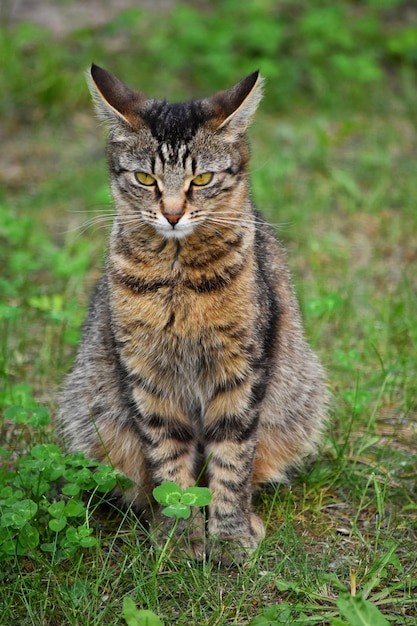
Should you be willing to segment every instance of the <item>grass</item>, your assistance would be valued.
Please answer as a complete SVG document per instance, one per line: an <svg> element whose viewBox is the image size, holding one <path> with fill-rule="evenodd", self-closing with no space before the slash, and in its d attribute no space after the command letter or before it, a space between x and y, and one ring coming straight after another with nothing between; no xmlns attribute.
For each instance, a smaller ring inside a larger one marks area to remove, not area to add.
<svg viewBox="0 0 417 626"><path fill-rule="evenodd" d="M0 623L25 625L120 624L124 596L132 597L137 606L155 611L166 624L246 625L265 615L264 624L351 625L342 610L345 593L370 601L391 624L413 626L417 617L417 577L416 573L417 505L416 463L417 447L417 339L416 216L417 178L415 174L415 92L409 89L405 98L387 90L380 107L350 109L345 99L329 107L306 107L304 98L290 111L271 112L271 102L258 115L251 132L253 196L286 245L310 340L327 368L334 399L330 424L320 453L287 486L257 495L256 508L267 522L268 534L254 559L228 570L209 562L198 564L174 553L156 570L160 555L134 515L88 505L85 513L98 541L92 548L80 548L68 559L37 549L2 563L0 570ZM0 400L5 409L1 424L2 479L34 446L54 441L53 427L19 421L9 407L23 407L31 416L40 404L54 415L59 384L72 363L89 294L102 266L107 227L100 219L110 208L102 136L86 98L73 95L66 114L55 100L53 117L39 112L38 121L28 126L19 118L6 118L8 132L3 140L0 227L2 274L0 281ZM82 50L72 60L80 73L85 66L85 50L91 55L91 35L84 33ZM61 79L62 103L72 83ZM179 88L174 79L166 84L166 96ZM60 49L51 44L51 56Z"/></svg>

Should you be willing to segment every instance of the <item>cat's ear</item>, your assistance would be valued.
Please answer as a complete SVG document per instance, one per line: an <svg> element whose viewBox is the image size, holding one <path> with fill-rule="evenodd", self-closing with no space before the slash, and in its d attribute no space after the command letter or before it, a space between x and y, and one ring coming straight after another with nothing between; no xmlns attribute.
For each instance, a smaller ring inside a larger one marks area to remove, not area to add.
<svg viewBox="0 0 417 626"><path fill-rule="evenodd" d="M140 108L147 99L145 95L138 91L133 90L128 87L117 78L99 66L92 64L89 72L87 72L87 80L96 109L99 116L113 126L122 120L133 127L137 127L140 123Z"/></svg>
<svg viewBox="0 0 417 626"><path fill-rule="evenodd" d="M257 108L262 97L262 93L263 79L257 71L242 80L234 86L227 90L219 92L209 99L215 113L214 121L216 125L217 129L224 129L232 139L243 134L246 130Z"/></svg>

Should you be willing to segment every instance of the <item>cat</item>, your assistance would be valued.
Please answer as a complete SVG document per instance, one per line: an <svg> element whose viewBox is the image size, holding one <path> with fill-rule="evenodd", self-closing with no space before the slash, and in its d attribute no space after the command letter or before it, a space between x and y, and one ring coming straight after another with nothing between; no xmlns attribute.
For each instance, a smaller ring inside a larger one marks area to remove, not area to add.
<svg viewBox="0 0 417 626"><path fill-rule="evenodd" d="M92 298L74 368L66 380L60 403L58 424L69 451L81 450L92 459L110 463L133 480L134 486L120 496L138 511L156 511L151 490L164 481L174 481L183 488L194 485L203 467L212 496L207 522L208 542L245 555L254 550L264 535L264 525L253 509L252 498L256 485L284 480L288 469L317 448L326 418L327 392L324 370L305 339L298 307L284 253L269 227L251 203L248 174L249 150L245 132L262 96L262 79L256 71L231 88L204 99L172 104L150 98L130 88L108 72L93 64L88 78L96 109L109 128L107 155L116 214L111 232L105 270Z"/></svg>

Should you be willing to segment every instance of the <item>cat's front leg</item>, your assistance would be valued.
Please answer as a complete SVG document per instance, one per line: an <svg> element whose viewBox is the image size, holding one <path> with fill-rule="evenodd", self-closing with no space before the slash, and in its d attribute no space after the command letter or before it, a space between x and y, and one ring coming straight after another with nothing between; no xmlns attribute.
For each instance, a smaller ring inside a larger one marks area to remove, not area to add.
<svg viewBox="0 0 417 626"><path fill-rule="evenodd" d="M182 490L194 485L196 478L195 474L197 465L197 445L194 431L187 415L170 399L153 396L136 389L133 395L139 410L139 415L137 423L148 468L154 487L168 481L175 482ZM205 524L201 512L197 512L190 520L176 522L175 518L164 516L156 502L153 503L153 515L150 521L154 529L154 536L158 543L163 545L171 534L172 526L176 524L175 538L172 542L173 546L177 543L195 557L201 558L203 554Z"/></svg>
<svg viewBox="0 0 417 626"><path fill-rule="evenodd" d="M257 415L254 411L247 411L239 414L224 415L212 421L206 428L206 447L209 458L209 485L212 492L212 501L210 507L208 529L213 542L215 557L223 561L241 561L255 549L264 535L264 527L262 521L252 510L252 486L253 464L256 443Z"/></svg>

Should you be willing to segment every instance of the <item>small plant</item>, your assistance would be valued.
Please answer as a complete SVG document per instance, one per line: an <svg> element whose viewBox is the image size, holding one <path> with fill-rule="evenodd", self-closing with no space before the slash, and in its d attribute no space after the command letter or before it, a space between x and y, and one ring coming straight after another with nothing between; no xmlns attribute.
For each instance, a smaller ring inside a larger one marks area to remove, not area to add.
<svg viewBox="0 0 417 626"><path fill-rule="evenodd" d="M163 626L163 623L155 613L149 610L139 609L136 606L133 600L129 597L125 597L123 603L123 609L122 616L128 626Z"/></svg>
<svg viewBox="0 0 417 626"><path fill-rule="evenodd" d="M189 487L183 491L175 482L165 482L153 489L153 496L158 503L166 507L161 512L168 517L174 517L178 519L188 519L191 514L191 506L203 507L207 505L211 502L212 495L210 489L203 487Z"/></svg>
<svg viewBox="0 0 417 626"><path fill-rule="evenodd" d="M123 488L130 482L111 467L89 460L81 453L64 454L54 443L41 443L34 446L12 463L12 451L0 450L1 455L6 462L0 473L0 562L10 561L13 557L31 556L35 550L53 554L55 561L71 557L80 549L94 547L97 542L89 522L89 510L82 498L85 491L101 494L109 492L118 484ZM48 426L50 419L47 409L41 406L31 410L18 406L12 406L5 410L5 417L14 423L42 431Z"/></svg>
<svg viewBox="0 0 417 626"><path fill-rule="evenodd" d="M350 596L345 594L339 596L337 603L340 613L347 621L336 618L330 621L331 626L389 626L389 623L376 606L376 605L360 596Z"/></svg>
<svg viewBox="0 0 417 626"><path fill-rule="evenodd" d="M356 595L355 582L351 581L350 595L344 586L338 580L333 578L333 582L340 591L336 602L332 596L325 597L306 589L301 589L289 583L281 582L277 584L281 592L294 591L300 599L284 601L278 605L269 606L264 609L261 615L254 618L250 621L250 626L278 626L291 623L311 625L310 600L324 600L328 601L328 607L322 611L318 610L317 619L329 620L330 626L389 626L389 623L374 603L365 598L366 592ZM341 617L337 617L337 608Z"/></svg>
<svg viewBox="0 0 417 626"><path fill-rule="evenodd" d="M159 557L154 569L154 583L169 546L172 541L180 519L189 519L191 515L191 506L204 507L210 503L212 495L208 488L200 487L191 487L184 490L173 482L165 482L153 489L153 495L156 501L163 506L162 514L166 516L175 518L174 523L161 550ZM125 597L123 603L123 609L122 616L128 626L164 626L159 617L153 611L142 609L138 609L131 597Z"/></svg>
<svg viewBox="0 0 417 626"><path fill-rule="evenodd" d="M168 549L175 535L178 525L180 519L188 519L191 515L191 506L202 507L207 505L211 502L212 496L211 492L208 488L195 486L182 490L176 483L167 481L154 488L153 493L154 498L159 504L163 505L162 514L168 517L174 517L175 520L169 532L165 543L159 556L154 572L156 576L166 555Z"/></svg>

